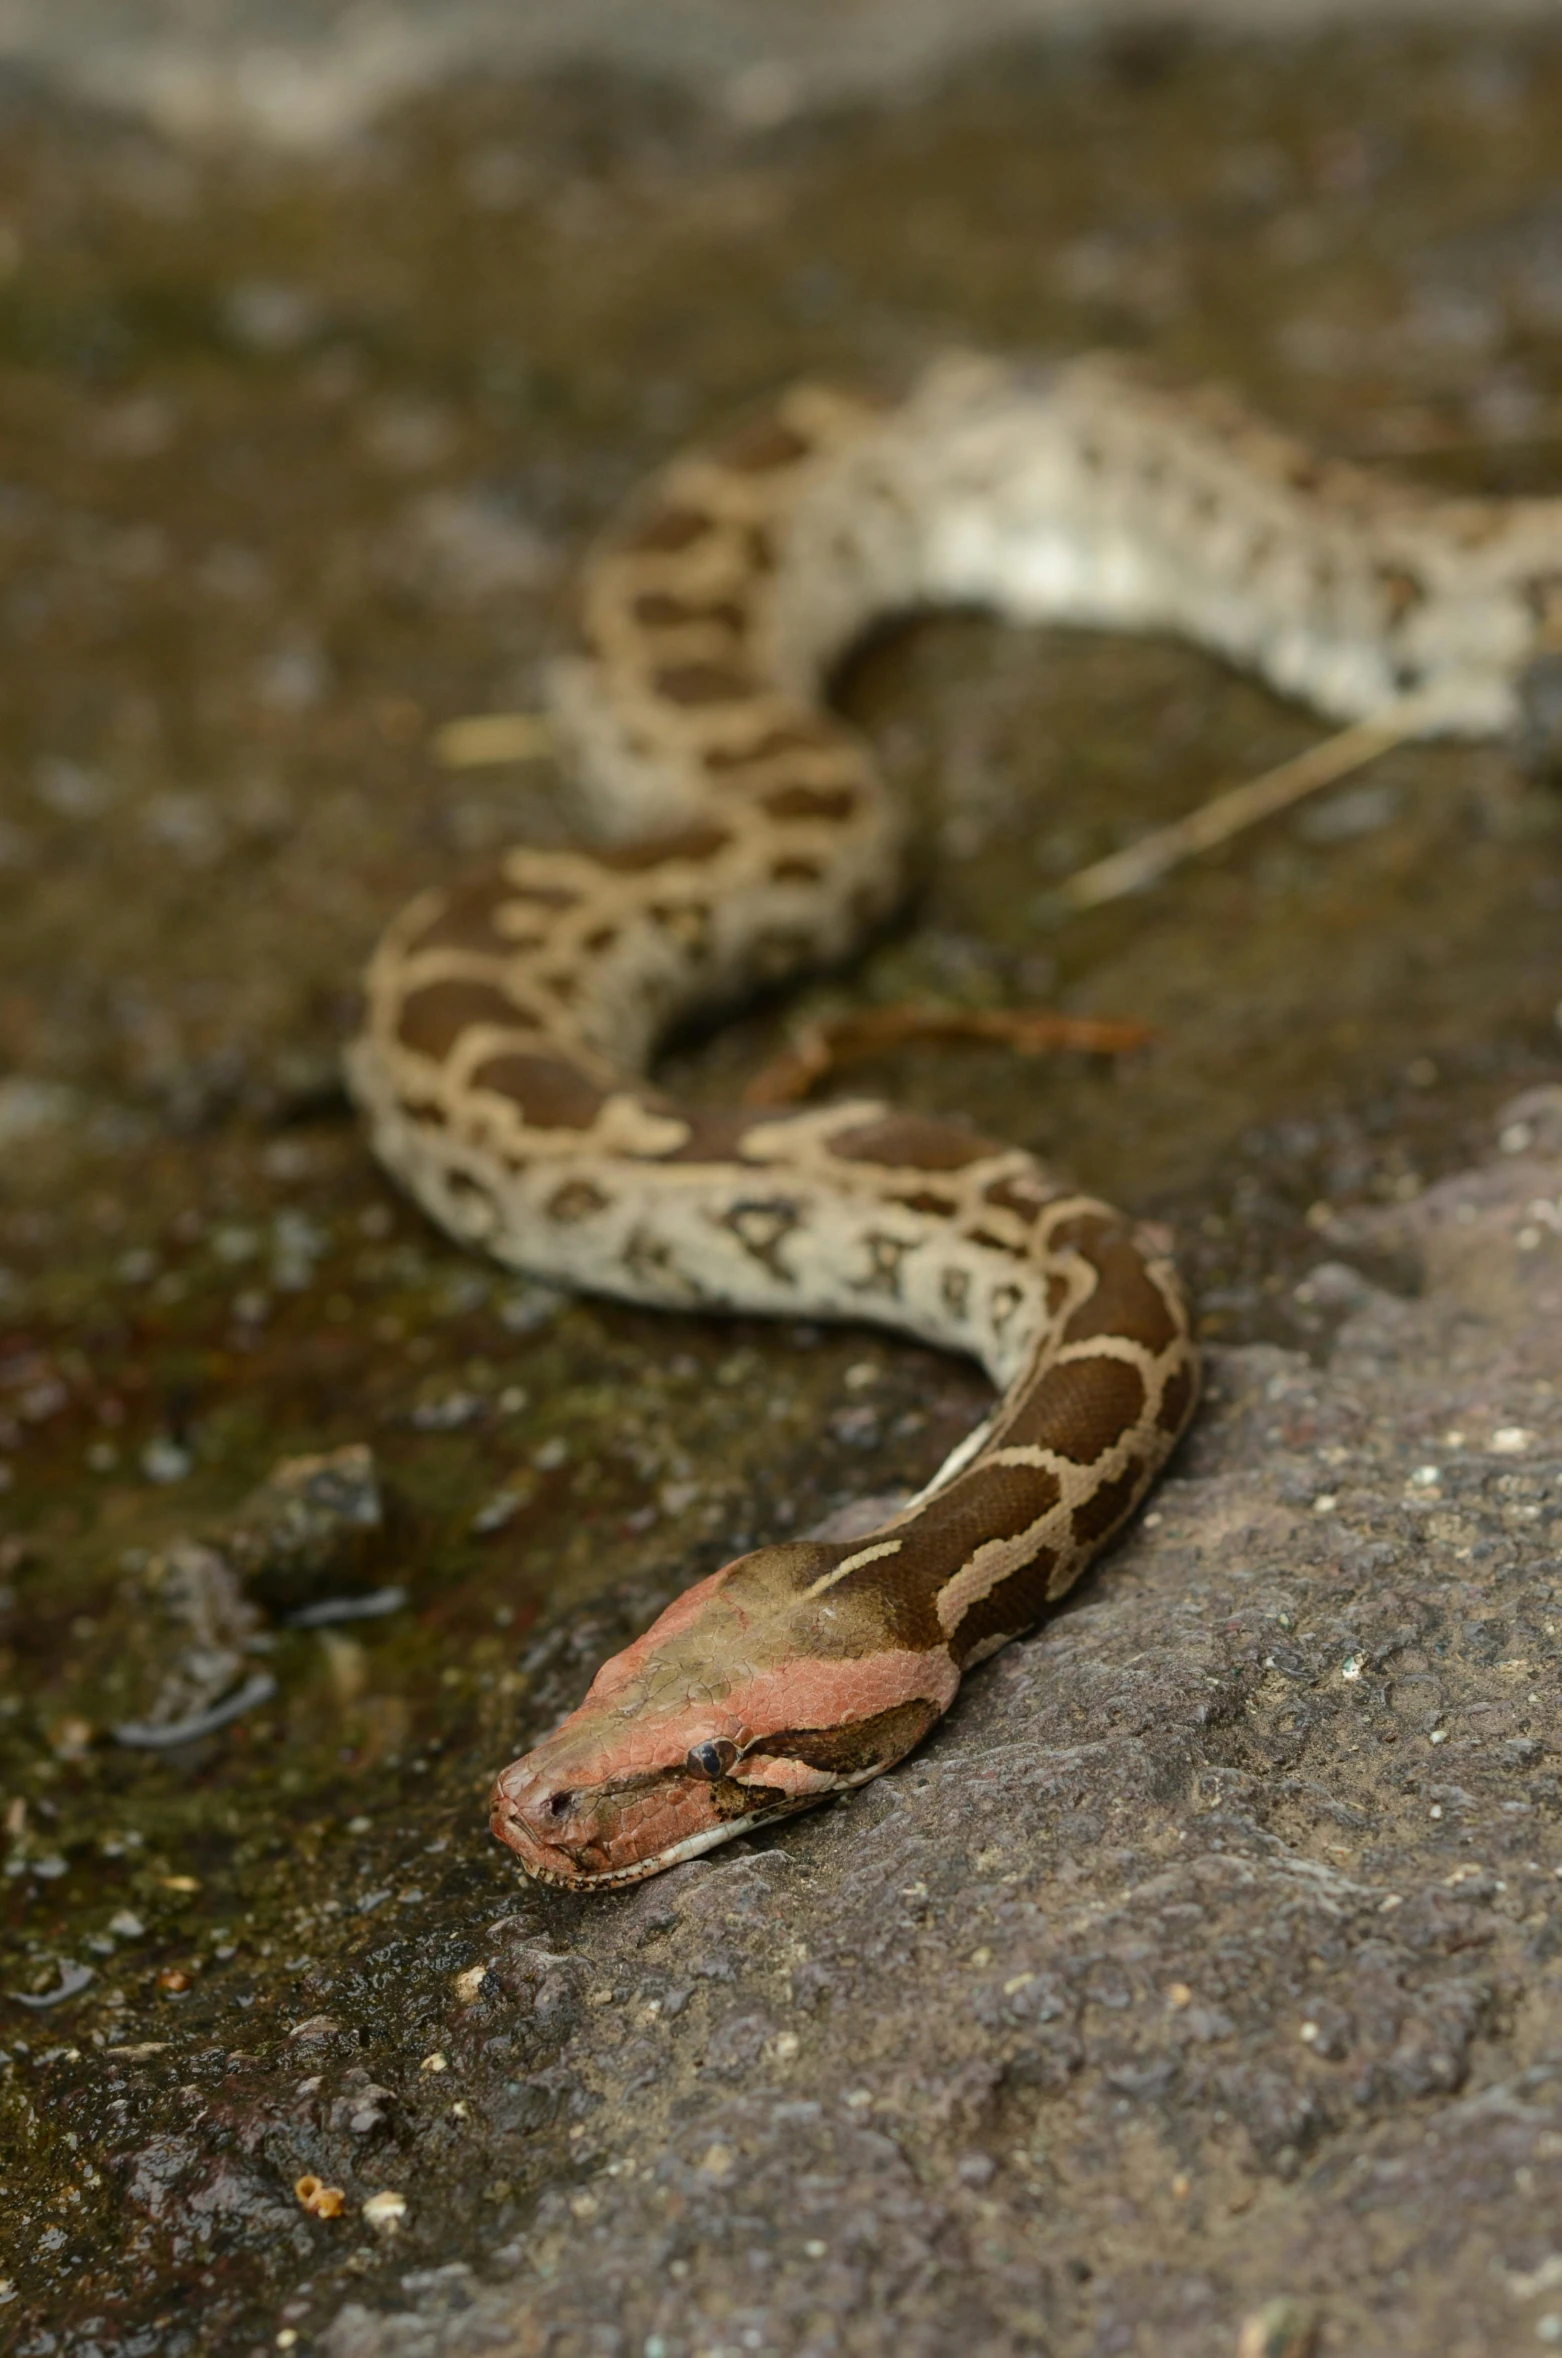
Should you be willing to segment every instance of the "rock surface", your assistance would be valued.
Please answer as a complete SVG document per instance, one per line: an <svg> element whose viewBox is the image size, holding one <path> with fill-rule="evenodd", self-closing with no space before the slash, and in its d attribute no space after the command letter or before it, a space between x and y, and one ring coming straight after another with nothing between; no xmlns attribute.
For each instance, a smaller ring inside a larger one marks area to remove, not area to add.
<svg viewBox="0 0 1562 2358"><path fill-rule="evenodd" d="M1225 1389L1159 1513L1049 1636L984 1677L908 1777L667 1890L600 1913L527 1893L484 1829L488 1786L674 1592L749 1546L928 1475L986 1402L972 1369L866 1332L655 1317L513 1281L434 1233L379 1177L335 1077L363 956L392 909L513 837L561 841L570 805L528 722L580 552L636 479L802 371L895 385L952 341L1045 355L1112 343L1183 383L1224 379L1310 442L1477 491L1555 491L1562 359L1561 41L1473 21L1279 44L1122 29L970 64L927 94L785 120L807 89L708 57L718 104L604 71L442 85L316 154L181 140L10 75L0 90L0 598L11 652L0 690L0 2324L21 2358L310 2354L350 2302L371 2345L482 2338L633 2357L883 2341L875 2296L907 2340L1297 2357L1318 2316L1322 2352L1562 2334L1547 2155L1488 2095L1548 2053L1547 1761L1499 1754L1549 1737L1484 1537L1509 1515L1521 1594L1548 1578L1547 1500L1493 1487L1546 1464L1550 1411L1493 1361L1488 1410L1405 1406L1533 1328L1555 1245L1555 1093L1500 1122L1512 1240L1483 1258L1486 1212L1380 1216L1486 1153L1502 1100L1557 1080L1562 798L1497 745L1407 745L1362 780L1131 900L1057 927L1060 877L1317 740L1317 722L1186 648L942 618L870 650L842 690L917 818L921 898L857 966L669 1054L669 1085L730 1103L794 1023L909 1001L1145 1018L1156 1037L1128 1066L933 1051L884 1057L862 1085L1012 1139L1175 1235ZM128 44L170 34L158 119L326 124L342 92L326 49L394 11L122 2L0 8L0 42L29 20L134 97ZM860 42L882 6L756 6L721 18ZM1501 2187L1459 2256L1448 2233L1463 2167ZM452 743L507 714L508 764L450 767ZM549 10L666 37L677 9ZM1429 1254L1442 1287L1410 1310L1388 1298ZM1512 1726L1458 1718L1459 1695L1515 1709Z"/></svg>
<svg viewBox="0 0 1562 2358"><path fill-rule="evenodd" d="M1266 2303L1327 2350L1467 2358L1556 2338L1562 2275L1554 2224L1562 2180L1558 1623L1562 1616L1562 1160L1517 1150L1370 1224L1423 1272L1415 1299L1360 1284L1325 1366L1272 1346L1214 1353L1209 1405L1149 1516L1076 1606L972 1680L948 1722L900 1772L830 1811L607 1900L524 1894L496 1920L446 2036L447 2080L503 2136L562 2135L573 2165L483 2281L466 2269L408 2276L400 2311L346 2306L324 2341L333 2358L453 2358L458 2353L948 2352L1203 2352L1263 2345ZM1554 1110L1551 1098L1512 1112L1507 1138Z"/></svg>
<svg viewBox="0 0 1562 2358"><path fill-rule="evenodd" d="M769 128L809 109L896 92L1001 41L1165 22L1163 0L830 0L830 6L799 7L794 0L751 0L740 10L713 0L570 0L376 0L202 0L9 0L0 18L0 60L51 74L94 100L137 108L176 137L234 132L286 146L331 147L393 102L442 82L498 72L516 74L588 60L691 86L748 128ZM1338 0L1181 0L1178 17L1229 27L1295 32L1346 14ZM1458 17L1448 0L1355 0L1352 19L1398 22ZM1545 15L1545 0L1501 0L1500 15L1512 23Z"/></svg>

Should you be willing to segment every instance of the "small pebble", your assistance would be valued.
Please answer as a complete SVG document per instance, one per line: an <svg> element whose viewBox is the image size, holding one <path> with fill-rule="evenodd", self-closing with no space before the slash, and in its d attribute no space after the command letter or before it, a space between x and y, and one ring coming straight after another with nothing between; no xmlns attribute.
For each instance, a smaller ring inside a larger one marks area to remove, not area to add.
<svg viewBox="0 0 1562 2358"><path fill-rule="evenodd" d="M190 1452L169 1438L160 1436L150 1441L141 1452L141 1468L146 1479L157 1484L171 1484L183 1480L190 1473L193 1462Z"/></svg>
<svg viewBox="0 0 1562 2358"><path fill-rule="evenodd" d="M475 1536L489 1536L505 1528L514 1518L522 1503L520 1494L511 1489L500 1489L472 1517L470 1529Z"/></svg>
<svg viewBox="0 0 1562 2358"><path fill-rule="evenodd" d="M1316 2324L1311 2311L1289 2298L1274 2298L1244 2318L1238 2333L1237 2358L1310 2358L1316 2343Z"/></svg>
<svg viewBox="0 0 1562 2358"><path fill-rule="evenodd" d="M324 2219L332 2219L341 2215L346 2200L341 2188L327 2185L313 2174L306 2174L295 2180L294 2193L301 2207L310 2215Z"/></svg>

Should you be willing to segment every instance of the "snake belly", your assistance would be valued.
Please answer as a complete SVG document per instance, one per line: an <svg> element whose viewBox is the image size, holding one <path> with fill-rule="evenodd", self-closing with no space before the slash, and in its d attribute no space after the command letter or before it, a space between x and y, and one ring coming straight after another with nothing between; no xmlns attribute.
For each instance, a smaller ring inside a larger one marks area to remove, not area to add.
<svg viewBox="0 0 1562 2358"><path fill-rule="evenodd" d="M1342 721L1428 687L1444 730L1477 736L1511 725L1519 675L1555 627L1562 581L1562 502L1449 500L1314 458L1219 395L1168 395L1103 359L1032 373L955 357L892 406L798 386L736 441L675 460L584 570L579 651L556 669L553 717L595 832L589 850L510 849L468 882L423 894L393 922L373 955L349 1077L381 1158L448 1232L519 1270L644 1305L876 1322L980 1360L1000 1394L995 1410L912 1502L863 1538L785 1542L745 1555L692 1588L598 1674L581 1708L496 1781L492 1828L541 1881L596 1890L634 1881L890 1768L950 1706L964 1670L1034 1624L1133 1512L1189 1422L1199 1382L1183 1292L1158 1242L1108 1206L1066 1191L1029 1153L875 1102L715 1115L677 1104L644 1077L657 1041L674 1022L845 954L901 891L901 823L866 746L822 701L831 666L876 617L923 605L982 603L1016 619L1180 633Z"/></svg>

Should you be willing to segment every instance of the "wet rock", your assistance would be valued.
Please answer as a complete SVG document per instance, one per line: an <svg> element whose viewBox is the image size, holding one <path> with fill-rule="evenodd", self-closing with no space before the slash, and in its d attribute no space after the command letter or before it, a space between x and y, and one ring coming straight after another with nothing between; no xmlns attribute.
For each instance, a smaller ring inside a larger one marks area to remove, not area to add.
<svg viewBox="0 0 1562 2358"><path fill-rule="evenodd" d="M1516 736L1517 754L1528 770L1552 784L1562 782L1562 652L1547 652L1530 663L1521 676L1519 721Z"/></svg>
<svg viewBox="0 0 1562 2358"><path fill-rule="evenodd" d="M275 1680L254 1665L252 1650L262 1620L230 1564L216 1550L193 1541L179 1541L151 1558L137 1580L131 1608L144 1665L141 1701L113 1728L117 1742L134 1748L169 1749L207 1735L275 1691Z"/></svg>
<svg viewBox="0 0 1562 2358"><path fill-rule="evenodd" d="M223 1550L255 1601L281 1614L318 1604L327 1590L349 1593L364 1586L371 1575L375 1550L385 1531L385 1508L373 1451L366 1443L350 1443L329 1452L283 1460L243 1503L222 1534Z"/></svg>
<svg viewBox="0 0 1562 2358"><path fill-rule="evenodd" d="M1562 1155L1562 1084L1548 1084L1523 1092L1505 1104L1497 1119L1498 1144L1503 1152L1518 1155L1534 1152L1546 1156Z"/></svg>
<svg viewBox="0 0 1562 2358"><path fill-rule="evenodd" d="M342 2083L343 2091L330 2105L328 2123L333 2130L346 2131L356 2138L365 2138L387 2125L396 2100L393 2091L375 2083L367 2072L360 2069L347 2072Z"/></svg>

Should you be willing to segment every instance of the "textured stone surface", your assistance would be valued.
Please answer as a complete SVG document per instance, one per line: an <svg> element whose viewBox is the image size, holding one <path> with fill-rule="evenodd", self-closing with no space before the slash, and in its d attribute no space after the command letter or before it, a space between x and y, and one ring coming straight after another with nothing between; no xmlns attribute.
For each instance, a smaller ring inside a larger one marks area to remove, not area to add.
<svg viewBox="0 0 1562 2358"><path fill-rule="evenodd" d="M500 2134L561 2136L571 2164L495 2262L500 2277L409 2278L401 2311L346 2307L325 2340L333 2358L478 2351L575 2352L1203 2352L1234 2347L1241 2319L1284 2296L1318 2318L1323 2349L1467 2358L1529 2343L1562 2303L1554 2221L1562 2182L1558 1623L1562 1616L1562 1161L1525 1147L1332 1241L1412 1254L1426 1290L1410 1299L1332 1278L1349 1305L1326 1365L1263 1345L1214 1354L1210 1406L1149 1518L1075 1608L971 1681L953 1718L900 1773L811 1821L595 1903L523 1893L487 1930L481 1981L445 2036L450 2078ZM1508 1138L1556 1111L1556 1090L1504 1122Z"/></svg>
<svg viewBox="0 0 1562 2358"><path fill-rule="evenodd" d="M1321 2301L1325 2347L1354 2349L1356 2288L1425 2242L1488 2341L1562 2311L1542 2153L1503 2155L1505 2223L1450 2257L1451 2188L1418 2144L1461 2058L1476 2092L1543 2056L1548 1964L1499 1913L1542 1914L1542 1833L1497 1860L1444 1800L1363 1779L1329 1717L1383 1684L1334 1676L1308 1547L1398 1516L1405 1467L1442 1462L1440 1419L1352 1470L1267 1438L1305 1424L1309 1358L1414 1276L1413 1234L1373 1214L1488 1153L1503 1099L1557 1082L1562 800L1497 746L1405 747L1369 777L1134 901L1053 930L1059 876L1317 739L1316 722L1183 648L940 620L873 650L844 690L920 820L922 897L857 966L669 1056L672 1085L728 1102L794 1019L912 999L1145 1017L1157 1037L1129 1068L932 1051L884 1058L862 1084L1012 1138L1175 1232L1210 1342L1281 1349L1209 1412L1208 1461L1231 1527L1185 1598L1176 1501L1031 1654L985 1679L910 1778L774 1842L777 1916L648 1929L526 1897L484 1827L488 1784L674 1592L743 1548L930 1472L984 1404L971 1369L868 1333L657 1318L517 1283L434 1234L378 1178L335 1077L361 957L392 908L515 834L559 841L568 799L544 766L443 768L444 722L532 704L586 540L646 469L804 370L894 383L953 339L1041 353L1126 344L1183 382L1222 377L1319 444L1477 489L1554 489L1562 307L1555 164L1562 44L1493 30L1278 44L1115 36L1006 58L913 101L753 130L779 86L716 109L603 73L444 88L319 157L180 143L6 79L0 162L0 1067L0 2326L24 2358L309 2350L349 2300L427 2346L445 2327L596 2348L743 2349L760 2324L709 2322L780 2233L785 2297L870 2337L830 2270L899 2286L904 2333L1014 2335L1047 2286L1020 2234L1016 2151L1038 2152L1035 2245L1074 2308L1036 2342L1063 2351L1256 2336ZM1362 1573L1354 1614L1392 1592L1427 1666L1398 1664L1385 1762L1484 1793L1423 1717L1495 1608L1482 1593L1433 1629L1470 1509L1453 1459L1404 1512L1431 1550ZM1363 1886L1390 1934L1425 1890L1499 1939L1358 1991L1351 1956L1316 1942L1335 2014L1288 2039L1297 1960L1265 1836ZM1245 1989L1194 1978L1199 1918L1135 2004L1098 2004L1065 1859L1107 1874L1101 1939L1138 1939L1135 1892L1221 1842L1267 1882L1211 1900ZM371 1446L383 1513L302 1521L252 1494L277 1463ZM1526 1320L1550 1262L1554 1180L1522 1178L1509 1256L1472 1268L1469 1298ZM1506 1116L1495 1187L1562 1150L1551 1096ZM222 1721L167 1748L114 1740L174 1679L165 1738L209 1692ZM1360 2227L1312 2173L1393 2142ZM692 2168L680 2222L611 2159ZM1459 1466L1502 1427L1549 1428L1496 1381ZM1408 1830L1450 1848L1405 1883L1368 1853ZM1545 1561L1544 1501L1493 1492L1532 1554ZM982 1816L950 1771L971 1744L995 1755ZM606 2267L683 2237L622 2303ZM1484 1902L1444 1878L1472 1859L1509 1887ZM1493 1474L1527 1477L1540 1443L1490 1457ZM1498 1769L1520 1801L1548 1758ZM906 2036L896 1990L937 2007ZM1479 2169L1474 2129L1438 2165ZM191 6L189 38L240 20Z"/></svg>

